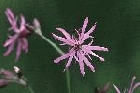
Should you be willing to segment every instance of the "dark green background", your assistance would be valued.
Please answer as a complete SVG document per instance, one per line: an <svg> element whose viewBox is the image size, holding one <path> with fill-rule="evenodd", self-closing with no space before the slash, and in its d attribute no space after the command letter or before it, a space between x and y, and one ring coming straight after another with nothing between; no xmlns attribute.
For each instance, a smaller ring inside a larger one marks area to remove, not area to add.
<svg viewBox="0 0 140 93"><path fill-rule="evenodd" d="M0 50L0 68L13 69L15 56L15 51L7 57L3 57L3 53L7 50L1 46L7 38L7 29L9 28L9 24L6 17L4 13L7 7L11 8L16 15L22 13L25 15L27 23L32 23L33 18L38 18L41 23L43 34L58 44L60 44L53 39L51 33L58 33L55 29L57 27L61 27L65 29L72 34L75 28L78 29L82 27L84 18L89 16L89 20L88 29L97 21L97 27L94 33L94 45L98 45L103 46L109 48L109 52L103 52L105 53L98 52L98 54L104 57L106 61L101 63L97 58L93 57L91 62L96 68L96 73L91 72L87 67L85 70L86 74L84 78L80 72L78 64L72 64L70 68L71 93L95 93L95 87L104 87L102 86L109 82L111 83L108 93L115 93L115 90L113 88L112 83L116 84L122 91L130 85L131 78L135 75L138 79L135 81L140 81L140 0L0 0L0 41L1 45ZM16 65L20 66L23 72L28 79L30 84L35 92L36 93L67 93L66 74L62 72L65 66L64 65L66 61L62 61L59 65L52 62L56 57L60 56L49 44L40 38L36 35L32 35L29 39L29 52L26 56L23 52L19 61ZM0 93L29 93L31 92L25 87L12 84L0 90ZM62 51L67 52L67 47L61 47L61 49L66 49ZM140 88L133 92L138 93L140 92Z"/></svg>

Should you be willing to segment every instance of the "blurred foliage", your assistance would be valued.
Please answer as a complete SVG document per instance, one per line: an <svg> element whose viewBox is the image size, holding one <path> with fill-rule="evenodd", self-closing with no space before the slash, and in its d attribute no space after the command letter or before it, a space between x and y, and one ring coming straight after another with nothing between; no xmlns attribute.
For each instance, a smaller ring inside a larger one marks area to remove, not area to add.
<svg viewBox="0 0 140 93"><path fill-rule="evenodd" d="M73 62L72 66L70 67L71 93L94 93L96 87L101 87L109 82L113 83L123 90L129 86L131 79L134 75L137 77L137 81L140 81L140 34L140 0L0 0L0 34L1 52L0 60L1 58L0 66L1 68L10 69L12 70L14 65L20 66L23 72L27 78L35 93L67 93L66 74L63 70L65 66L64 65L66 61L62 61L60 64L56 64L52 61L57 57L60 56L48 43L44 41L36 35L32 35L29 39L29 52L26 56L23 52L18 63L14 63L15 54L14 52L7 57L3 57L3 53L7 50L2 47L2 45L7 37L7 29L9 28L9 24L5 16L4 12L8 7L12 9L16 15L21 13L24 14L28 23L32 23L33 18L38 18L41 23L43 34L58 44L52 37L51 33L57 33L54 27L61 27L65 29L71 34L75 28L78 29L82 27L83 21L86 16L90 17L89 18L89 22L88 29L97 21L97 27L94 34L94 45L104 46L109 48L109 53L97 53L104 57L106 61L102 63L96 58L92 57L93 60L91 62L96 68L95 74L86 68L86 73L85 78L81 75L78 64ZM16 85L9 85L7 88L0 89L0 93L30 93L28 89L24 87ZM110 83L110 87L107 93L116 93ZM140 88L133 92L138 93L140 92ZM68 48L61 47L66 52Z"/></svg>

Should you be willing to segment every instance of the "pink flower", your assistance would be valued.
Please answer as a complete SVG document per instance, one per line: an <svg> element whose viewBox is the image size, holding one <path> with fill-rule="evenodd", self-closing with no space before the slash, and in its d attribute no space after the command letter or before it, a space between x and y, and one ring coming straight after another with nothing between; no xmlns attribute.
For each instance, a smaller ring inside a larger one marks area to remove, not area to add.
<svg viewBox="0 0 140 93"><path fill-rule="evenodd" d="M82 75L84 76L85 72L84 71L84 64L86 64L94 73L95 69L94 68L89 61L87 57L89 57L91 59L89 55L91 54L92 55L99 58L102 61L104 61L104 58L101 57L94 53L93 51L108 51L108 49L104 47L96 46L91 46L93 41L92 39L90 43L85 45L83 44L87 39L93 37L89 35L94 31L94 30L96 26L96 22L95 25L92 26L91 29L86 32L85 31L86 28L88 23L88 18L87 16L85 20L82 28L81 31L76 30L77 34L78 34L78 38L77 38L73 36L72 36L63 29L61 28L55 28L59 31L64 35L64 37L60 37L54 34L53 35L54 38L58 40L63 42L63 45L67 44L68 45L72 48L68 51L70 52L63 55L60 57L59 57L55 60L54 61L55 63L59 63L60 61L64 59L69 58L68 63L66 65L66 69L70 66L72 59L75 58L75 59L79 64Z"/></svg>
<svg viewBox="0 0 140 93"><path fill-rule="evenodd" d="M21 51L25 51L26 54L28 51L28 42L26 38L28 37L30 33L29 30L28 31L25 25L26 23L24 16L22 15L20 15L20 20L18 21L16 17L14 15L11 9L8 8L5 13L11 26L9 30L13 30L14 32L13 31L14 35L12 36L8 36L8 40L6 40L6 41L3 46L3 47L7 47L8 48L6 52L5 51L4 56L8 56L13 50L14 49L14 45L17 43L16 59L17 60L19 59L21 52ZM18 22L21 22L19 23L20 27L18 27Z"/></svg>
<svg viewBox="0 0 140 93"><path fill-rule="evenodd" d="M129 89L125 89L124 92L125 93L133 93L134 90L139 86L140 86L140 82L134 84L134 80L136 79L135 75L132 79L131 84ZM119 89L113 84L114 87L117 93L121 93Z"/></svg>
<svg viewBox="0 0 140 93"><path fill-rule="evenodd" d="M19 76L19 73L10 71L9 70L1 69L0 70L0 77L1 75L0 80L0 88L2 88L12 83L17 84L18 84L22 85L27 86L26 78L22 76ZM19 67L14 66L14 69L16 67L17 68Z"/></svg>

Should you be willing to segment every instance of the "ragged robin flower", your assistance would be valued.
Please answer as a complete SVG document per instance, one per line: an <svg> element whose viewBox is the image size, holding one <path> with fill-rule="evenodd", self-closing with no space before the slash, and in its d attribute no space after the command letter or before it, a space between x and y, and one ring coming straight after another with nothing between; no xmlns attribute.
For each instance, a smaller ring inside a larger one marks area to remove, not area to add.
<svg viewBox="0 0 140 93"><path fill-rule="evenodd" d="M140 86L140 82L138 82L134 84L134 80L136 79L135 75L132 79L131 84L129 89L125 89L124 92L122 92L123 93L133 93L133 92L136 88ZM116 91L116 93L121 93L121 92L120 92L119 88L115 85L113 84L114 87Z"/></svg>
<svg viewBox="0 0 140 93"><path fill-rule="evenodd" d="M5 13L9 22L11 26L9 29L10 31L13 30L13 35L9 35L8 38L3 45L3 47L6 47L7 49L7 50L4 54L4 56L8 56L14 49L14 45L17 44L16 57L16 62L19 58L22 50L23 51L26 53L28 52L28 44L27 37L28 37L30 33L28 29L26 27L26 23L25 18L21 13L20 18L20 19L19 21L17 17L15 17L15 16L11 9L9 8L8 7Z"/></svg>
<svg viewBox="0 0 140 93"><path fill-rule="evenodd" d="M13 83L19 84L25 86L27 86L26 78L22 75L23 76L20 75L19 77L19 73L7 70L3 69L0 69L0 88L1 88ZM14 66L14 70L16 67L16 71L18 67Z"/></svg>
<svg viewBox="0 0 140 93"><path fill-rule="evenodd" d="M54 34L53 35L54 38L58 40L63 42L63 45L69 45L71 48L68 53L65 54L60 57L59 57L55 60L54 61L55 63L59 63L60 61L64 59L69 58L68 62L67 62L65 70L66 69L70 66L70 65L72 61L73 58L79 63L80 69L83 76L84 76L85 73L84 68L84 64L85 64L94 72L95 70L91 63L89 61L87 57L89 57L91 60L90 54L94 56L99 58L101 60L99 61L104 61L104 58L101 57L94 53L93 51L108 51L108 48L97 46L92 46L93 40L91 34L95 30L96 24L91 27L91 29L86 32L86 30L85 32L88 22L88 17L86 17L86 20L85 18L83 26L81 30L74 30L77 32L78 36L78 38L74 37L73 35L71 36L68 32L61 28L55 28L59 31L64 35L64 37L60 37ZM85 40L88 40L86 39L91 39L91 42L88 44L84 45Z"/></svg>

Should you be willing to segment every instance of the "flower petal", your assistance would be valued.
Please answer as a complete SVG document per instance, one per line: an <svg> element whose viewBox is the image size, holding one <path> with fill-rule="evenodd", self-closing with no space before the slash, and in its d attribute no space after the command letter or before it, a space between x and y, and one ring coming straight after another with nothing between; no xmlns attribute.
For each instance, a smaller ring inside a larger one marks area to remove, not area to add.
<svg viewBox="0 0 140 93"><path fill-rule="evenodd" d="M8 7L5 13L7 17L9 22L11 25L12 26L8 29L10 30L18 28L15 26L17 25L16 22L17 22L16 18L15 18L13 13L11 9L9 8Z"/></svg>
<svg viewBox="0 0 140 93"><path fill-rule="evenodd" d="M97 46L91 46L91 50L104 51L108 51L108 48Z"/></svg>
<svg viewBox="0 0 140 93"><path fill-rule="evenodd" d="M58 30L63 33L63 34L67 39L71 39L71 38L70 34L65 31L64 29L60 28L55 28Z"/></svg>
<svg viewBox="0 0 140 93"><path fill-rule="evenodd" d="M140 82L136 83L133 87L131 91L131 93L133 93L133 92L136 88L140 86Z"/></svg>
<svg viewBox="0 0 140 93"><path fill-rule="evenodd" d="M84 66L84 61L83 63L84 58L83 60L83 54L79 52L81 52L82 51L77 51L77 55L79 60L78 63L79 61L80 70L83 76L85 75Z"/></svg>
<svg viewBox="0 0 140 93"><path fill-rule="evenodd" d="M22 44L21 40L18 40L17 48L16 55L16 62L18 60L21 53L22 48Z"/></svg>
<svg viewBox="0 0 140 93"><path fill-rule="evenodd" d="M98 46L94 46L84 45L81 47L83 47L89 50L90 50L103 51L108 51L108 48Z"/></svg>
<svg viewBox="0 0 140 93"><path fill-rule="evenodd" d="M93 66L91 64L86 57L84 57L84 61L87 66L94 72L95 72L95 70Z"/></svg>
<svg viewBox="0 0 140 93"><path fill-rule="evenodd" d="M70 66L72 59L75 55L76 52L74 50L71 54L67 64L66 63L66 68L68 68Z"/></svg>
<svg viewBox="0 0 140 93"><path fill-rule="evenodd" d="M14 42L12 43L8 46L8 50L2 55L7 56L12 52L12 51L14 48Z"/></svg>
<svg viewBox="0 0 140 93"><path fill-rule="evenodd" d="M8 21L9 21L12 26L15 21L15 18L13 13L11 9L9 8L7 8L5 13L8 19Z"/></svg>
<svg viewBox="0 0 140 93"><path fill-rule="evenodd" d="M28 42L26 38L23 38L22 41L22 48L27 54L28 50Z"/></svg>
<svg viewBox="0 0 140 93"><path fill-rule="evenodd" d="M3 45L3 47L7 47L8 46L15 41L13 40L15 39L11 38L7 40L6 41Z"/></svg>
<svg viewBox="0 0 140 93"><path fill-rule="evenodd" d="M2 69L0 70L0 74L1 74L7 79L13 79L14 75L12 72L4 69Z"/></svg>
<svg viewBox="0 0 140 93"><path fill-rule="evenodd" d="M114 87L117 93L120 93L120 90L113 84Z"/></svg>
<svg viewBox="0 0 140 93"><path fill-rule="evenodd" d="M73 51L74 53L74 50L72 49L68 52L70 53L67 53L59 57L55 60L54 61L55 63L59 63L59 61L60 61L69 57L69 55L70 57Z"/></svg>
<svg viewBox="0 0 140 93"><path fill-rule="evenodd" d="M3 46L4 47L6 47L10 45L11 43L15 42L15 41L19 36L20 35L16 34L12 37L11 35L10 38L7 40L6 41Z"/></svg>
<svg viewBox="0 0 140 93"><path fill-rule="evenodd" d="M84 66L84 62L80 60L79 61L80 70L83 76L85 75Z"/></svg>
<svg viewBox="0 0 140 93"><path fill-rule="evenodd" d="M91 51L91 54L94 56L99 58L101 60L99 61L104 61L104 58L103 58L96 54Z"/></svg>
<svg viewBox="0 0 140 93"><path fill-rule="evenodd" d="M64 38L58 36L52 33L54 38L67 44L71 46L72 46L74 45L75 44L70 41Z"/></svg>
<svg viewBox="0 0 140 93"><path fill-rule="evenodd" d="M83 40L82 38L81 42L85 42L83 41L87 39L90 38L90 34L93 32L96 27L96 24L93 26L92 27L87 33L84 34Z"/></svg>
<svg viewBox="0 0 140 93"><path fill-rule="evenodd" d="M84 21L84 23L82 28L81 37L80 35L80 40L84 38L84 34L86 27L88 23L88 17L86 17Z"/></svg>
<svg viewBox="0 0 140 93"><path fill-rule="evenodd" d="M58 36L52 33L54 38L65 43L68 41L64 38Z"/></svg>
<svg viewBox="0 0 140 93"><path fill-rule="evenodd" d="M88 35L89 35L94 31L96 27L96 22L86 34L85 32L85 36Z"/></svg>
<svg viewBox="0 0 140 93"><path fill-rule="evenodd" d="M129 93L131 93L131 91L133 87L134 80L136 79L135 75L132 79L129 91Z"/></svg>
<svg viewBox="0 0 140 93"><path fill-rule="evenodd" d="M68 69L71 63L72 59L74 55L71 55L66 65L66 68L64 69Z"/></svg>

